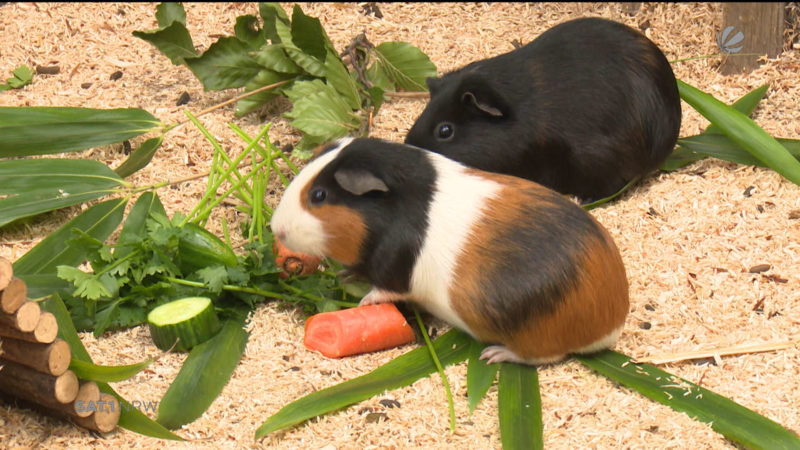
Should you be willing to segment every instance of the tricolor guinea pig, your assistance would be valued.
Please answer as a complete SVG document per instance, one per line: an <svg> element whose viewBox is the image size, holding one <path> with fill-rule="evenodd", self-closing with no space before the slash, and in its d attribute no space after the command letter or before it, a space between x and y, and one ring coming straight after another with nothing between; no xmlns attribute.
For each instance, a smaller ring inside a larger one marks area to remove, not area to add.
<svg viewBox="0 0 800 450"><path fill-rule="evenodd" d="M546 31L529 44L505 54L475 62L438 78L428 78L431 100L407 134L405 142L437 152L475 168L522 177L542 184L561 193L575 195L585 202L610 196L634 178L643 177L661 164L674 148L680 128L681 109L676 80L669 63L657 46L641 33L620 23L598 18L583 18L562 23Z"/></svg>
<svg viewBox="0 0 800 450"><path fill-rule="evenodd" d="M370 281L372 288L359 304L365 305L404 300L414 301L433 314L490 345L482 352L482 359L538 364L561 360L566 354L594 352L613 345L621 332L629 307L627 278L619 251L607 231L587 212L558 193L528 180L473 169L435 153L407 145L366 138L346 138L317 150L317 155L288 186L270 222L276 237L290 250L336 259Z"/></svg>

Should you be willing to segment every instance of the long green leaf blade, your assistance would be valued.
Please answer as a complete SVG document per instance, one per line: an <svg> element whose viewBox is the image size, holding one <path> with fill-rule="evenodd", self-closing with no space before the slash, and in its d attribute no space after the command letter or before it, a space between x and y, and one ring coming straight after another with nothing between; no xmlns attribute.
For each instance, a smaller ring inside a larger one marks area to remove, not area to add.
<svg viewBox="0 0 800 450"><path fill-rule="evenodd" d="M126 183L120 177L105 165L96 161L68 159L23 159L19 160L0 161L0 180L4 180L0 186L0 196L7 195L0 200L0 227L18 219L77 204L104 196Z"/></svg>
<svg viewBox="0 0 800 450"><path fill-rule="evenodd" d="M0 153L0 157L24 156L48 154L81 150L124 141L163 126L156 118L146 111L134 108L104 110L100 109L61 107L0 107Z"/></svg>
<svg viewBox="0 0 800 450"><path fill-rule="evenodd" d="M467 367L467 390L470 415L473 412L477 405L487 392L496 378L500 364L488 364L484 361L479 359L481 352L485 346L477 341L473 340L470 345L469 361Z"/></svg>
<svg viewBox="0 0 800 450"><path fill-rule="evenodd" d="M139 148L132 152L130 155L115 171L121 178L126 178L148 165L153 157L156 151L160 146L163 141L164 136L160 135L159 137L149 139L142 143Z"/></svg>
<svg viewBox="0 0 800 450"><path fill-rule="evenodd" d="M127 199L121 198L106 201L93 206L80 214L49 235L20 258L13 263L14 275L25 281L28 287L28 295L32 298L47 296L57 290L68 286L66 282L56 276L58 265L76 266L83 262L86 257L86 252L69 247L66 241L72 237L71 229L78 229L103 242L116 228L122 220Z"/></svg>
<svg viewBox="0 0 800 450"><path fill-rule="evenodd" d="M678 87L681 98L688 103L711 122L720 128L722 132L743 148L777 172L794 183L800 185L800 163L784 148L773 138L754 122L736 109L724 104L712 96L678 80Z"/></svg>
<svg viewBox="0 0 800 450"><path fill-rule="evenodd" d="M708 156L723 160L745 165L752 165L762 167L768 167L762 161L743 149L728 137L720 134L704 134L679 139L679 143L687 149L704 157ZM800 161L800 140L776 138L777 142L781 144L794 158Z"/></svg>
<svg viewBox="0 0 800 450"><path fill-rule="evenodd" d="M437 371L427 347L419 347L381 366L365 375L313 393L295 401L283 408L264 422L256 431L255 438L259 439L273 432L302 422L306 420L347 406L366 399L385 391L409 385L415 381ZM460 362L467 358L471 339L466 334L454 329L433 341L434 348L443 366Z"/></svg>
<svg viewBox="0 0 800 450"><path fill-rule="evenodd" d="M232 319L227 321L216 336L192 349L183 366L159 404L158 415L158 422L167 428L174 429L193 421L202 415L216 398L227 383L240 360L245 348L249 334L243 329L244 319Z"/></svg>
<svg viewBox="0 0 800 450"><path fill-rule="evenodd" d="M706 155L696 153L680 143L683 140L679 138L678 145L661 166L660 169L666 171L673 171L706 157ZM767 83L749 92L734 102L731 106L745 115L749 117L752 113L765 94L768 88ZM711 123L700 136L712 134L722 134L721 130Z"/></svg>
<svg viewBox="0 0 800 450"><path fill-rule="evenodd" d="M129 365L111 366L105 366L97 365L77 359L74 359L70 362L69 369L73 371L78 378L85 380L90 380L98 382L117 382L125 380L135 375L152 363L152 358L139 363Z"/></svg>
<svg viewBox="0 0 800 450"><path fill-rule="evenodd" d="M575 356L578 360L590 368L611 379L677 411L684 412L692 418L710 424L712 428L731 440L752 448L779 449L800 449L800 438L778 424L722 396L648 364L635 364L625 355L612 351L605 351L591 356Z"/></svg>
<svg viewBox="0 0 800 450"><path fill-rule="evenodd" d="M147 417L118 394L106 382L97 382L101 391L115 396L121 403L121 413L118 426L140 434L161 439L179 440L183 439ZM73 324L65 305L58 294L54 294L49 299L42 303L42 307L53 314L56 318L58 325L58 336L69 344L73 360L91 364L92 360L82 343Z"/></svg>
<svg viewBox="0 0 800 450"><path fill-rule="evenodd" d="M525 449L543 449L543 425L541 411L541 401L539 389L538 372L534 366L506 363L501 363L498 385L498 410L502 445L504 450Z"/></svg>

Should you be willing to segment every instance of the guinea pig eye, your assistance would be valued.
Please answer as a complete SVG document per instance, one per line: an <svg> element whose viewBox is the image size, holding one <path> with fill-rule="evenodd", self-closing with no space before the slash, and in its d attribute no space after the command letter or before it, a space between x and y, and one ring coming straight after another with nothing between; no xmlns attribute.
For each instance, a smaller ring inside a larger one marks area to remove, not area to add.
<svg viewBox="0 0 800 450"><path fill-rule="evenodd" d="M452 139L454 134L454 127L452 123L447 122L443 122L438 125L436 129L434 134L437 139L441 141L448 141Z"/></svg>
<svg viewBox="0 0 800 450"><path fill-rule="evenodd" d="M315 189L315 190L311 192L310 197L311 202L315 204L321 203L325 200L327 196L327 192L323 189Z"/></svg>

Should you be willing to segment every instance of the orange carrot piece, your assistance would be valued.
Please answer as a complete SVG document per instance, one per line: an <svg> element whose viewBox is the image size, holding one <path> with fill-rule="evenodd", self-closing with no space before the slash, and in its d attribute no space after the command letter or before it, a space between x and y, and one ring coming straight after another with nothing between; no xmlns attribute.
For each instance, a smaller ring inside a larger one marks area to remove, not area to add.
<svg viewBox="0 0 800 450"><path fill-rule="evenodd" d="M413 331L403 316L393 303L364 306L317 314L308 319L305 326L304 345L311 350L317 350L327 357L336 358L391 348L411 342L415 339Z"/></svg>
<svg viewBox="0 0 800 450"><path fill-rule="evenodd" d="M279 275L281 278L285 279L292 275L306 275L315 273L318 267L321 262L321 258L297 252L293 252L281 244L276 238L273 243L273 251L277 265L283 270Z"/></svg>

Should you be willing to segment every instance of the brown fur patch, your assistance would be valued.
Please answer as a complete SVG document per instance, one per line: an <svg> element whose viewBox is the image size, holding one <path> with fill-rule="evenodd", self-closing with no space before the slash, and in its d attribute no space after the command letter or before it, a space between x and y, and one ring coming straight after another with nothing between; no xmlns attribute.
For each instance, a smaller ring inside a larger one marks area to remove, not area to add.
<svg viewBox="0 0 800 450"><path fill-rule="evenodd" d="M343 206L326 204L316 207L309 207L307 201L311 184L309 182L300 193L300 200L302 207L321 221L326 234L325 255L333 258L346 265L353 265L358 262L360 253L366 233L366 227L363 217L351 209Z"/></svg>
<svg viewBox="0 0 800 450"><path fill-rule="evenodd" d="M478 302L502 301L502 299L485 299L480 282L492 268L492 262L497 263L513 249L488 246L505 240L496 238L503 225L519 224L525 213L521 205L565 207L554 205L558 195L535 183L513 177L470 170L471 174L503 183L504 187L497 199L489 200L484 208L484 216L472 229L469 241L465 246L464 253L456 265L453 284L450 290L452 307L477 337L484 342L502 344L524 359L553 357L581 349L604 337L622 325L628 312L628 284L623 263L615 244L605 229L591 217L602 233L573 237L583 240L584 252L575 263L578 269L577 279L555 303L555 310L550 313L536 315L514 331L506 333L491 324L482 312Z"/></svg>

